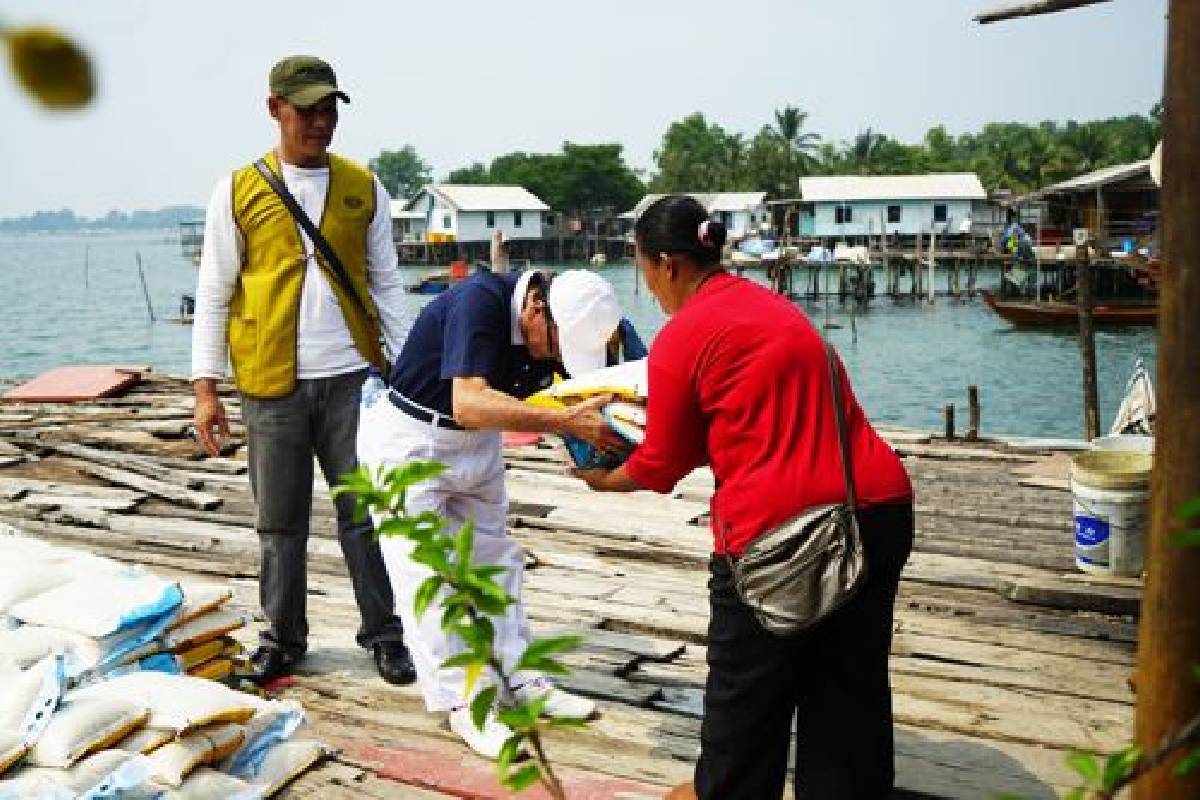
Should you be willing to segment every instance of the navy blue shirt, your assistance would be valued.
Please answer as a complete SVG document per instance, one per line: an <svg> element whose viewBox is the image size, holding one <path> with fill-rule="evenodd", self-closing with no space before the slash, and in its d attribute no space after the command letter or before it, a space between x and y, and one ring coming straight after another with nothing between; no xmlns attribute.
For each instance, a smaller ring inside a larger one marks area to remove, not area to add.
<svg viewBox="0 0 1200 800"><path fill-rule="evenodd" d="M459 377L483 377L492 388L523 399L551 384L556 362L532 359L524 345L512 343L512 298L520 273L497 274L480 271L444 292L422 309L413 325L389 378L391 388L415 403L452 417L452 379Z"/></svg>

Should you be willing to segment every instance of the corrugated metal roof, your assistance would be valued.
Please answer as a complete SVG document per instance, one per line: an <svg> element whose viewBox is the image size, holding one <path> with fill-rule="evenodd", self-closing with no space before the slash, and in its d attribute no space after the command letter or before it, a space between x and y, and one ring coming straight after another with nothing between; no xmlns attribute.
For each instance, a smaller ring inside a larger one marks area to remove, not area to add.
<svg viewBox="0 0 1200 800"><path fill-rule="evenodd" d="M987 196L977 175L973 173L936 173L921 175L877 176L838 176L804 177L800 179L800 192L804 202L836 202L922 199L935 200L985 200Z"/></svg>
<svg viewBox="0 0 1200 800"><path fill-rule="evenodd" d="M424 188L442 196L451 206L460 211L505 211L509 210L534 211L550 211L549 205L521 186L489 185L467 185L435 184Z"/></svg>
<svg viewBox="0 0 1200 800"><path fill-rule="evenodd" d="M1150 159L1146 160L1103 168L1044 188L1026 197L1038 197L1052 194L1084 191L1098 187L1135 178L1142 174L1148 179L1150 178Z"/></svg>
<svg viewBox="0 0 1200 800"><path fill-rule="evenodd" d="M680 192L675 194L684 194L695 199L710 212L719 211L741 211L763 205L766 196L766 192L730 192L708 193ZM636 218L640 217L647 207L659 199L668 195L659 193L645 195L632 210L621 216Z"/></svg>

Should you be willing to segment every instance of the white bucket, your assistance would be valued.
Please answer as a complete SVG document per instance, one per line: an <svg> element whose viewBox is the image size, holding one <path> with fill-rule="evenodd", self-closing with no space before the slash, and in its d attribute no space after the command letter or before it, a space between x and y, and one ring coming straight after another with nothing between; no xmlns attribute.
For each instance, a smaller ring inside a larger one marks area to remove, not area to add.
<svg viewBox="0 0 1200 800"><path fill-rule="evenodd" d="M1075 546L1076 565L1082 571L1133 577L1140 575L1143 570L1145 542L1149 514L1148 503L1152 457L1148 453L1110 450L1097 450L1077 455L1073 461L1071 473L1071 487L1074 500Z"/></svg>
<svg viewBox="0 0 1200 800"><path fill-rule="evenodd" d="M1154 438L1151 436L1131 434L1115 434L1101 437L1091 441L1091 448L1096 450L1130 452L1153 453L1154 449Z"/></svg>

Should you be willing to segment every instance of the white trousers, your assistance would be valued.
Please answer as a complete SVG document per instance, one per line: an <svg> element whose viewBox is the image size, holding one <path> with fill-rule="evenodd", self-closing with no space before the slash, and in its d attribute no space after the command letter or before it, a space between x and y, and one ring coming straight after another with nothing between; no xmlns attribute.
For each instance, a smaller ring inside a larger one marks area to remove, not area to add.
<svg viewBox="0 0 1200 800"><path fill-rule="evenodd" d="M361 412L357 443L359 463L374 469L381 465L391 468L413 460L436 460L449 467L443 475L409 489L406 509L411 515L429 510L448 518L452 534L468 519L475 522L474 563L507 567L507 571L495 579L515 601L502 617L491 617L495 630L495 652L510 673L532 637L521 596L525 554L519 544L507 534L507 498L500 432L490 431L460 431L444 429L410 418L382 396L372 407ZM440 600L436 599L419 620L414 613L414 596L421 583L433 573L409 558L413 545L404 539L382 537L379 542L395 596L396 612L403 622L405 641L410 650L428 711L445 711L469 702L463 668L441 668L443 661L465 649L460 639L441 630ZM472 695L490 680L485 671ZM515 677L518 684L535 676L521 675Z"/></svg>

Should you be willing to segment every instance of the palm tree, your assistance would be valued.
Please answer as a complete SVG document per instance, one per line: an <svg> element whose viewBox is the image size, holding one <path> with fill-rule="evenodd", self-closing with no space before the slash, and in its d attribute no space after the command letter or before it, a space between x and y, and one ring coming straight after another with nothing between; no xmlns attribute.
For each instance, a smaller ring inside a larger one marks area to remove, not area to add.
<svg viewBox="0 0 1200 800"><path fill-rule="evenodd" d="M876 133L869 127L864 131L859 133L852 142L847 155L850 162L860 174L869 174L878 160L881 148L886 138L884 134Z"/></svg>
<svg viewBox="0 0 1200 800"><path fill-rule="evenodd" d="M775 110L776 131L780 137L799 158L800 167L808 167L814 161L819 148L820 136L813 132L803 132L809 113L791 105Z"/></svg>

